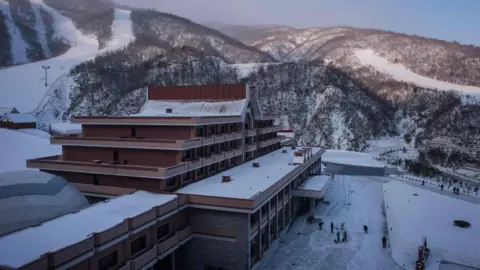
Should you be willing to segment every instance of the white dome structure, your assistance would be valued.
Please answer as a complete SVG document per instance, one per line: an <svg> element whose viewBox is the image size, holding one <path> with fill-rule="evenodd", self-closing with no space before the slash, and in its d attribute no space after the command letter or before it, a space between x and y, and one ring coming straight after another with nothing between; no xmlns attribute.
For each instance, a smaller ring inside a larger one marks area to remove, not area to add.
<svg viewBox="0 0 480 270"><path fill-rule="evenodd" d="M47 173L33 170L24 170L1 173L0 177L0 236L28 227L36 225L44 221L75 211L88 205L87 199L73 186L68 183L64 178Z"/></svg>

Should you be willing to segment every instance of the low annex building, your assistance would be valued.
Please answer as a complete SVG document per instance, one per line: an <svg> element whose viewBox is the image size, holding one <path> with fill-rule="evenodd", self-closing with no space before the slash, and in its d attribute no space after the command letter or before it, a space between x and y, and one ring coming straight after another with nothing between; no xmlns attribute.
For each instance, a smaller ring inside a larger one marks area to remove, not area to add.
<svg viewBox="0 0 480 270"><path fill-rule="evenodd" d="M312 196L323 196L321 192L310 192L308 197L295 196L294 191L300 188L310 176L320 174L322 148L282 147L277 133L281 128L274 125L275 116L265 115L260 108L256 89L245 84L230 85L166 87L149 87L146 104L138 114L118 117L74 117L71 123L82 124L82 131L78 137L52 137L51 142L62 146L62 155L28 160L26 166L61 176L73 184L92 202L99 202L82 210L0 238L0 251L10 246L9 257L26 252L17 258L0 258L0 266L24 269L111 269L252 269L268 252L302 206L311 202ZM59 227L63 228L58 242L46 245L41 243L55 237L53 233ZM293 163L294 155L298 151L304 153L302 163ZM38 240L24 246L17 244L33 238ZM24 251L21 246L32 250Z"/></svg>
<svg viewBox="0 0 480 270"><path fill-rule="evenodd" d="M26 129L31 128L35 129L37 127L37 123L38 121L34 115L27 113L7 113L3 115L3 116L0 120L0 128L17 129Z"/></svg>

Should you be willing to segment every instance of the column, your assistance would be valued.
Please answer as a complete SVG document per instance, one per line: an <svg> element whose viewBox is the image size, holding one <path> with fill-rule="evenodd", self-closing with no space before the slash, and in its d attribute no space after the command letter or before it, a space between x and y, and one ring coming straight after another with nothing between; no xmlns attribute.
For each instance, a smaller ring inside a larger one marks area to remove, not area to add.
<svg viewBox="0 0 480 270"><path fill-rule="evenodd" d="M258 236L259 257L259 261L262 257L263 250L262 247L262 235L261 231L262 221L262 207L260 207L259 213L258 232L257 236Z"/></svg>
<svg viewBox="0 0 480 270"><path fill-rule="evenodd" d="M268 227L266 233L267 231L268 237L268 246L271 247L271 242L272 244L271 237L271 215L272 211L271 206L271 200L269 200L267 204L268 204L268 218L267 225Z"/></svg>
<svg viewBox="0 0 480 270"><path fill-rule="evenodd" d="M175 264L175 251L176 253L175 249L174 252L173 250L170 256L171 258L171 270L175 270L176 269Z"/></svg>
<svg viewBox="0 0 480 270"><path fill-rule="evenodd" d="M310 198L310 211L312 216L314 216L315 212L315 200L314 198Z"/></svg>
<svg viewBox="0 0 480 270"><path fill-rule="evenodd" d="M250 239L251 231L251 215L253 214L248 214L248 220L247 241L248 247L247 251L248 261L248 269L250 269L252 268L251 253L251 243Z"/></svg>

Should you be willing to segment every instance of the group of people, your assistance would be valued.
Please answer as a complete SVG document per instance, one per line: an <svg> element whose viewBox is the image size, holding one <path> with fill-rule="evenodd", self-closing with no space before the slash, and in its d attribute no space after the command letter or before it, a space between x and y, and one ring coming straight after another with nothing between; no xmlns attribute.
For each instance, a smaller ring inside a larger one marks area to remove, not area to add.
<svg viewBox="0 0 480 270"><path fill-rule="evenodd" d="M339 231L338 229L336 233L336 238L334 239L334 243L346 243L348 240L348 236L347 231L344 226L344 223L341 223L341 227ZM382 247L385 248L387 247L387 237L384 235L381 240L382 240ZM335 228L333 221L330 224L330 231L333 235L334 232L334 228ZM324 223L322 219L321 218L319 224L319 228L321 231ZM368 234L368 227L369 226L365 225L363 227L365 235L366 234ZM341 239L341 231L343 236Z"/></svg>
<svg viewBox="0 0 480 270"><path fill-rule="evenodd" d="M453 188L453 193L457 195L460 195L460 189L456 187Z"/></svg>

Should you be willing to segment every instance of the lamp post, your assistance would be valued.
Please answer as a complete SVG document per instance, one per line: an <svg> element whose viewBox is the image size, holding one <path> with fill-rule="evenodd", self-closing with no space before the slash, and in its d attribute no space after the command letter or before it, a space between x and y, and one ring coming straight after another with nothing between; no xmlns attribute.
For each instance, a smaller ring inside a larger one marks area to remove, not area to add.
<svg viewBox="0 0 480 270"><path fill-rule="evenodd" d="M45 86L48 86L47 75L47 70L50 69L50 66L46 65L42 65L42 67L45 71Z"/></svg>

